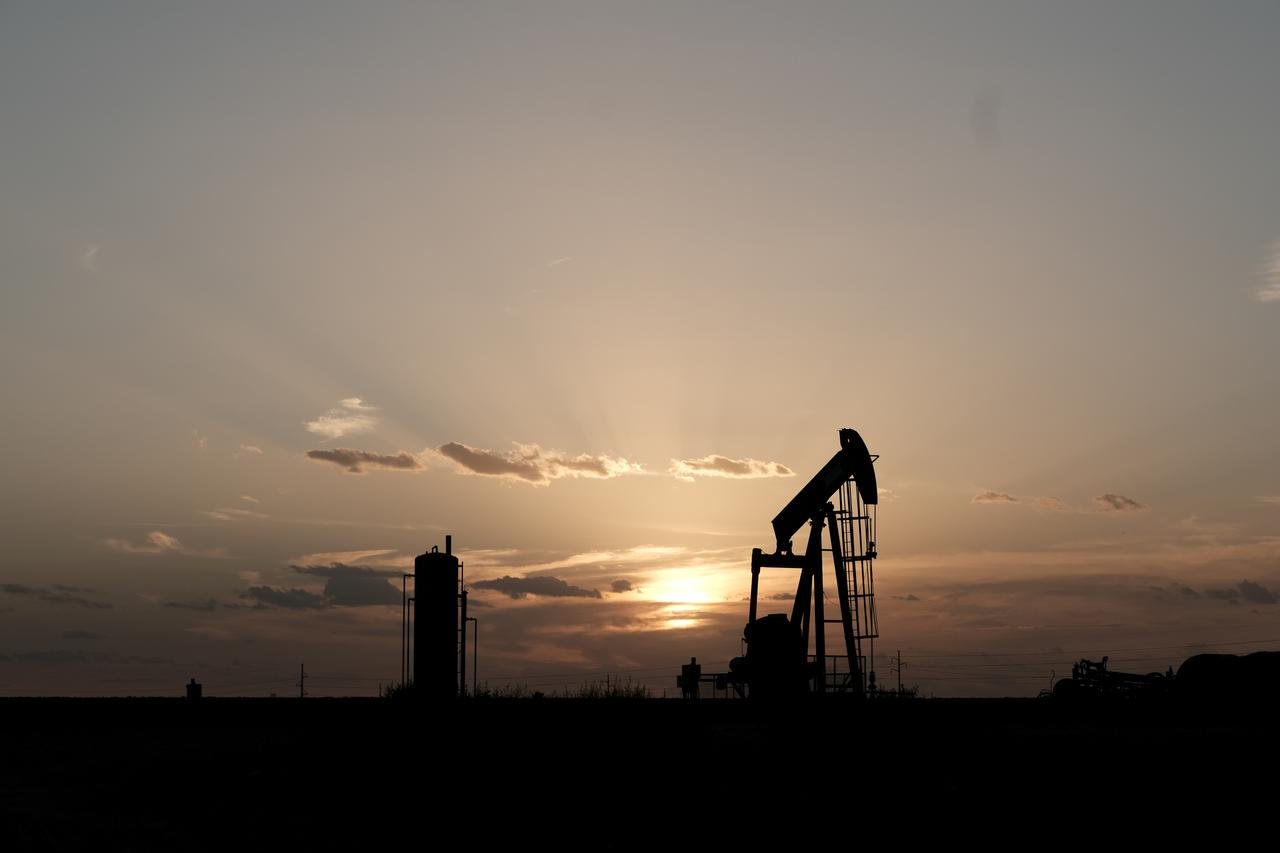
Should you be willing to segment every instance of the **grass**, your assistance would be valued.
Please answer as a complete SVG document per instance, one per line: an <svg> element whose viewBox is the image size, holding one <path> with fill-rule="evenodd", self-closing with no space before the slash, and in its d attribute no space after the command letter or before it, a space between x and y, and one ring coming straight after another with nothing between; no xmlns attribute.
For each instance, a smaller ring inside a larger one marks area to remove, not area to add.
<svg viewBox="0 0 1280 853"><path fill-rule="evenodd" d="M654 698L651 689L629 678L619 679L606 676L605 678L586 682L576 688L553 691L549 694L531 688L526 684L513 683L492 688L487 682L468 692L468 697L479 700L541 699L618 700L637 700ZM383 688L382 698L394 700L407 700L413 696L413 681L404 684L388 685Z"/></svg>

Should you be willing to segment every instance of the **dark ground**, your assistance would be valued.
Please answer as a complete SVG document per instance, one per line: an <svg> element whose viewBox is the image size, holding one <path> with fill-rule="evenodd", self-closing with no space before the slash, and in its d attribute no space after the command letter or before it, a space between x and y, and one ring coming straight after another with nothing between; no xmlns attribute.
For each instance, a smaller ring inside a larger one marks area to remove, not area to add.
<svg viewBox="0 0 1280 853"><path fill-rule="evenodd" d="M753 827L802 826L834 834L885 813L1037 814L1056 825L1119 811L1153 821L1182 820L1187 810L1275 803L1279 725L1270 710L1113 702L1061 705L1048 700L920 700L809 704L782 709L731 702L536 700L483 700L445 709L375 699L207 699L192 703L178 699L0 699L0 813L6 850L208 848L276 842L295 848L356 841L364 848L384 846L423 827L461 837L572 838L589 827L607 826L627 837L679 838L681 826L695 826L697 833L749 838ZM818 824L806 816L809 802L820 804Z"/></svg>

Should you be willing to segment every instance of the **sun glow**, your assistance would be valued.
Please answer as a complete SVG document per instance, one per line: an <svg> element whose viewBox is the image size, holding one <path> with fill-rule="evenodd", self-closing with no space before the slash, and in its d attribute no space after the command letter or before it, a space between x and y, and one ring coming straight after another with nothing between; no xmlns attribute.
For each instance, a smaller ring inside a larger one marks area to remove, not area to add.
<svg viewBox="0 0 1280 853"><path fill-rule="evenodd" d="M704 568L675 568L663 570L642 586L645 597L661 606L658 611L659 624L663 629L674 630L694 628L706 623L711 610L734 598L734 578L726 572Z"/></svg>
<svg viewBox="0 0 1280 853"><path fill-rule="evenodd" d="M719 579L710 575L693 573L680 570L667 570L657 582L651 584L647 591L651 599L672 604L704 604L719 600L715 588Z"/></svg>

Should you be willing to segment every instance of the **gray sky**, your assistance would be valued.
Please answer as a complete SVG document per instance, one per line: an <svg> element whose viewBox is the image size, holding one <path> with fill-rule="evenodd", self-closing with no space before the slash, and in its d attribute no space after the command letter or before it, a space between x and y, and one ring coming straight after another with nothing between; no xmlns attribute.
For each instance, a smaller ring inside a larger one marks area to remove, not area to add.
<svg viewBox="0 0 1280 853"><path fill-rule="evenodd" d="M941 694L1031 693L1080 652L1130 648L1133 669L1175 664L1198 644L1280 645L1280 396L1276 392L1280 314L1280 11L1274 3L360 3L121 4L5 3L0 12L0 490L7 546L0 586L0 693L167 691L196 674L215 692L283 689L301 659L336 692L368 690L397 673L399 608L380 604L384 580L333 563L391 573L451 531L473 579L552 576L595 596L510 596L481 589L485 677L580 681L582 671L629 671L665 687L682 658L722 661L738 651L751 547L770 544L769 518L836 448L836 428L853 425L880 456L880 647L916 656L915 681ZM719 454L751 478L689 475ZM959 654L1021 654L980 670Z"/></svg>

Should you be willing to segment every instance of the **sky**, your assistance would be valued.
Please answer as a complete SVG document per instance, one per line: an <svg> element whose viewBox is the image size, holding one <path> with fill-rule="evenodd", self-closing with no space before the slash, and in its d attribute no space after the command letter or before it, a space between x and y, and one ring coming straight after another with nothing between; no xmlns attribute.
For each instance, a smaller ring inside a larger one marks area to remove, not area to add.
<svg viewBox="0 0 1280 853"><path fill-rule="evenodd" d="M479 621L480 681L552 691L610 674L674 694L678 664L695 655L714 671L740 652L752 548L772 546L771 518L838 447L837 429L855 427L878 458L877 677L891 679L888 655L902 652L904 682L936 696L1034 695L1079 658L1110 654L1115 669L1162 670L1196 652L1280 648L1280 168L1280 11L1274 3L397 2L279 2L213 4L8 2L0 6L0 412L0 695L173 694L195 676L209 695L292 694L303 662L312 694L372 694L399 675L400 578L415 556L453 535ZM784 611L795 578L767 575L762 594Z"/></svg>

